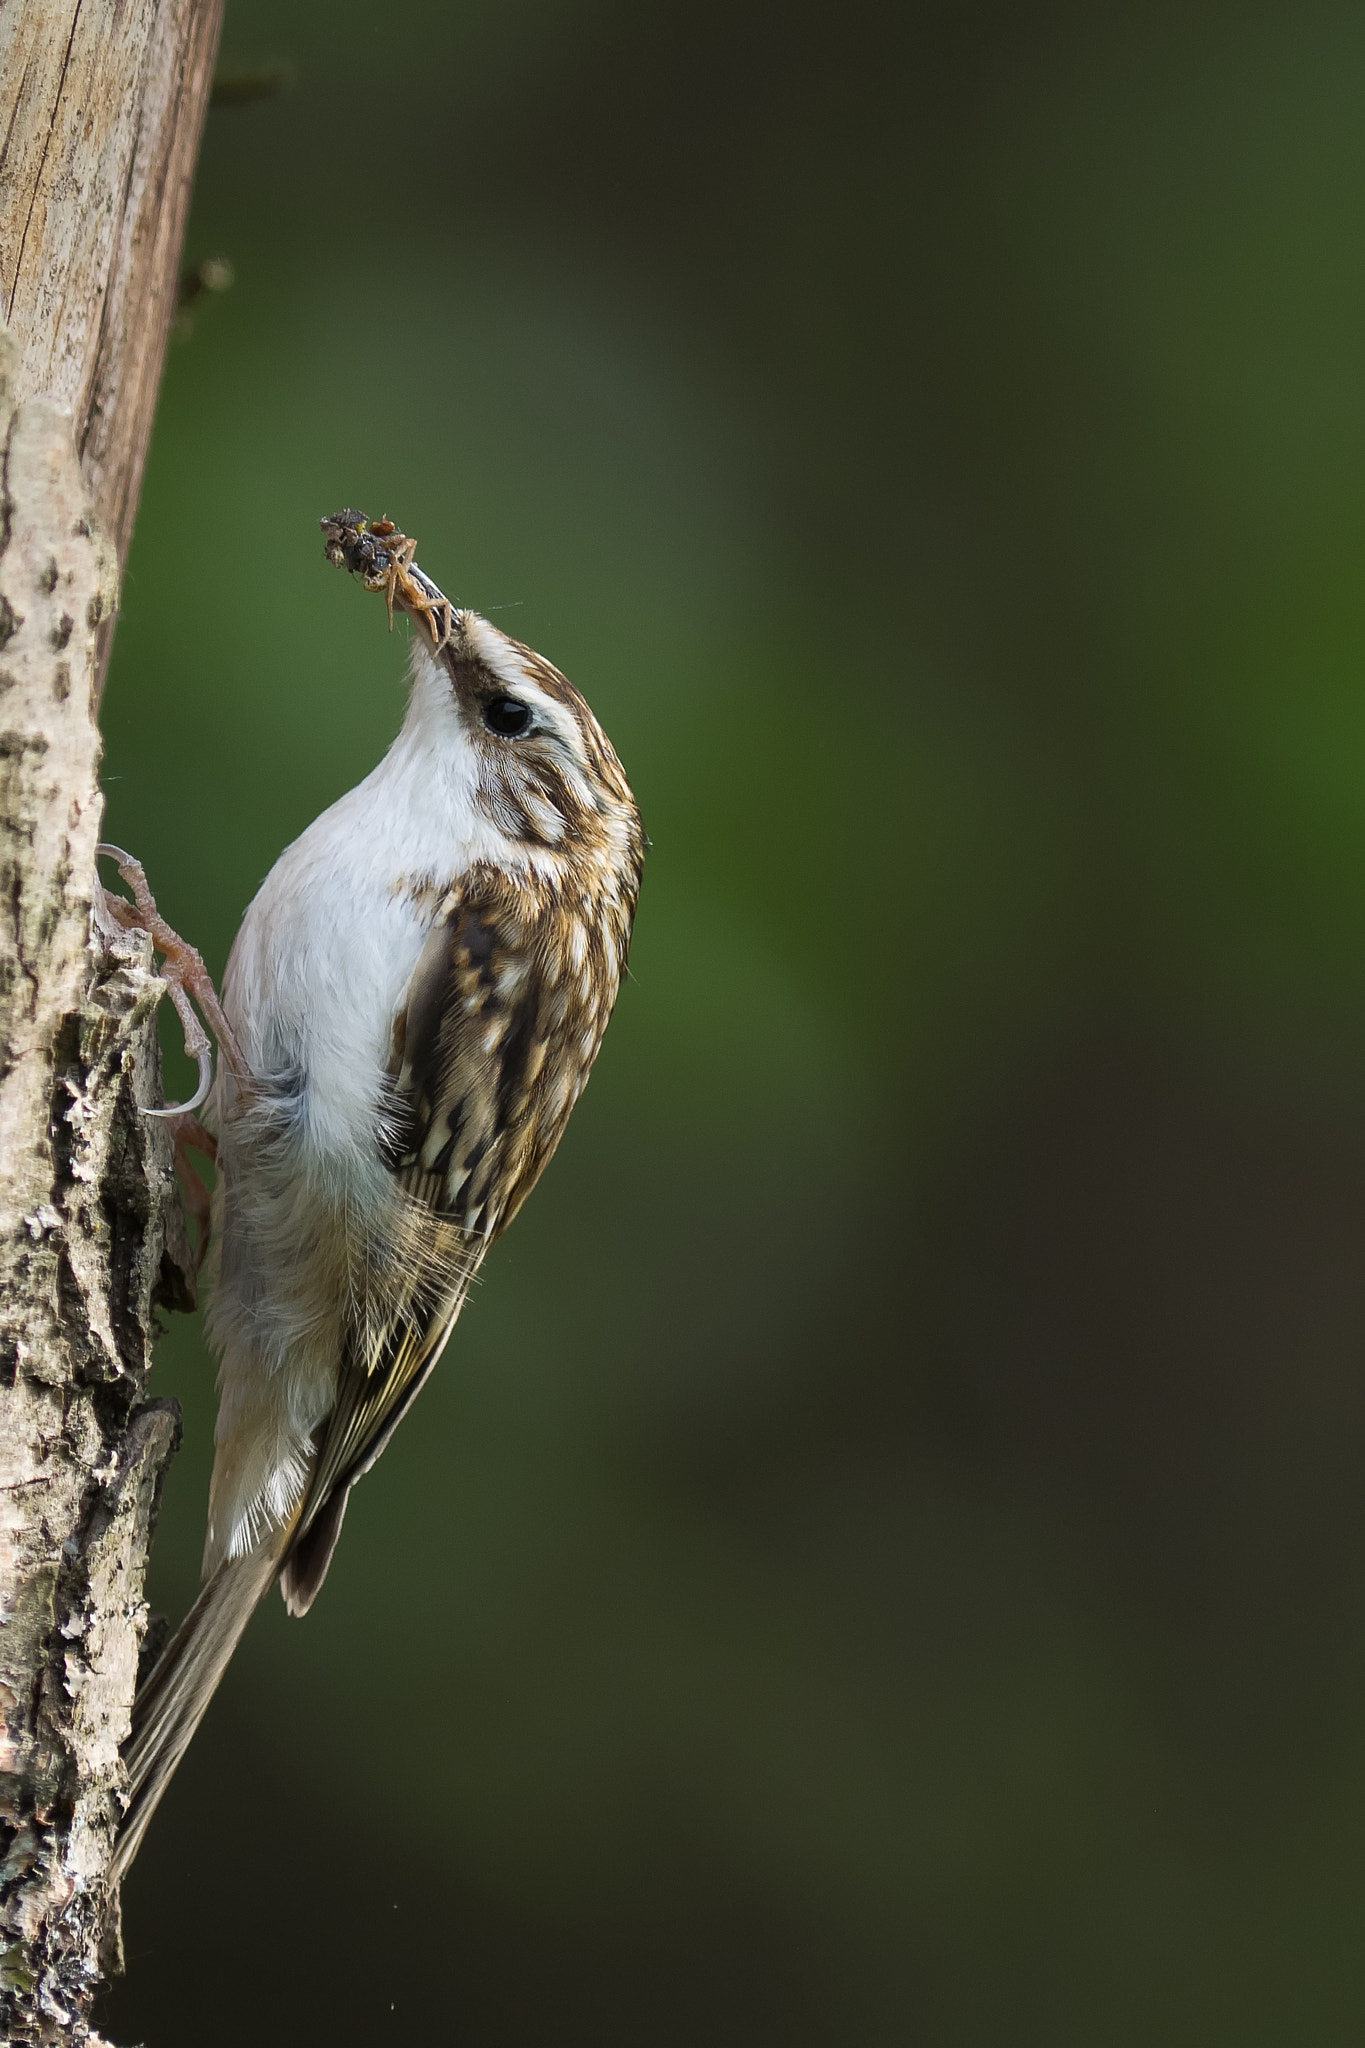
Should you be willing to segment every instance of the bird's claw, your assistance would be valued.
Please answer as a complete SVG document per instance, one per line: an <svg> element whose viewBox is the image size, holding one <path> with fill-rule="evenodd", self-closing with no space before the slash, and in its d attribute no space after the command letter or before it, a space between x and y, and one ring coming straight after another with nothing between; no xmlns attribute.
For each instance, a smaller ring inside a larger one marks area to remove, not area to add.
<svg viewBox="0 0 1365 2048"><path fill-rule="evenodd" d="M196 1001L208 1019L224 1055L239 1081L245 1077L245 1067L230 1024L223 1012L213 983L197 950L179 937L160 914L140 862L122 849L106 842L96 847L97 857L112 858L132 893L133 902L104 889L103 910L119 929L145 931L163 957L162 977L182 1025L186 1054L197 1062L199 1079L195 1094L185 1103L142 1108L145 1115L161 1118L189 1116L206 1101L213 1081L212 1041L191 1004Z"/></svg>
<svg viewBox="0 0 1365 2048"><path fill-rule="evenodd" d="M199 1079L195 1092L186 1102L158 1107L144 1106L141 1114L159 1118L170 1118L186 1114L192 1114L206 1103L213 1081L213 1061L211 1047L207 1045L193 1053L198 1065ZM171 996L186 1031L186 1050L189 1054L189 1021L194 1014L177 1001L178 991L174 983L169 983Z"/></svg>

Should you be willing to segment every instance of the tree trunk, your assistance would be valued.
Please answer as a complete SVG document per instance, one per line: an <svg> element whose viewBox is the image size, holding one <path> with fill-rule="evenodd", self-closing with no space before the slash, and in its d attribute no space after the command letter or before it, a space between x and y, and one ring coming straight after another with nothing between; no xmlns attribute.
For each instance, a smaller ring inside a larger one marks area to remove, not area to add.
<svg viewBox="0 0 1365 2048"><path fill-rule="evenodd" d="M191 178L208 96L222 0L4 0L0 23L0 296L10 327L0 338L0 1292L0 2028L6 2041L90 2041L88 2006L118 1939L106 1883L145 1608L141 1590L161 1478L179 1431L173 1406L144 1398L157 1307L189 1306L192 1280L166 1128L138 1111L160 1095L154 1017L162 990L147 941L91 922L99 823L97 697L171 320Z"/></svg>

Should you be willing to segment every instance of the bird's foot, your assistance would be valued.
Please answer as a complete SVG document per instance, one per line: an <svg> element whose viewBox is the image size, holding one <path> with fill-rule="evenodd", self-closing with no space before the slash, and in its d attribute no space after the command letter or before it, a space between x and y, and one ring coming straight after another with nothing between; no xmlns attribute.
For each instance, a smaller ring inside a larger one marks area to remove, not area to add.
<svg viewBox="0 0 1365 2048"><path fill-rule="evenodd" d="M144 1110L145 1114L169 1118L190 1117L206 1100L213 1077L211 1041L191 1004L199 1005L240 1088L250 1086L250 1076L233 1031L223 1011L214 985L197 949L185 942L161 917L140 862L115 845L100 844L96 855L112 858L132 893L132 901L103 889L103 909L120 929L146 931L163 960L162 975L183 1028L185 1052L199 1065L199 1085L189 1102Z"/></svg>

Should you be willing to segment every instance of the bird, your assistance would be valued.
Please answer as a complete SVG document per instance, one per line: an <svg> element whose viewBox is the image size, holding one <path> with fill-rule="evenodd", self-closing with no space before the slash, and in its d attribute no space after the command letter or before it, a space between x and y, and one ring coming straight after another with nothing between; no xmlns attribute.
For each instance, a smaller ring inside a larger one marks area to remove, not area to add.
<svg viewBox="0 0 1365 2048"><path fill-rule="evenodd" d="M306 1615L327 1575L352 1487L375 1463L439 1359L481 1264L545 1170L592 1068L625 973L646 844L636 803L617 755L583 697L549 661L449 599L415 562L416 544L395 525L349 508L321 521L326 557L413 620L409 700L400 732L377 767L286 847L245 913L217 996L197 954L163 923L138 864L114 849L135 898L110 897L117 922L152 929L182 1018L193 995L217 1037L220 1055L202 1127L188 1122L206 1094L207 1039L198 1034L201 1090L174 1111L203 1149L216 1148L208 1337L219 1362L219 1403L200 1596L136 1696L124 1754L126 1802L110 1868L111 1890L122 1878L256 1606L276 1580L290 1615Z"/></svg>

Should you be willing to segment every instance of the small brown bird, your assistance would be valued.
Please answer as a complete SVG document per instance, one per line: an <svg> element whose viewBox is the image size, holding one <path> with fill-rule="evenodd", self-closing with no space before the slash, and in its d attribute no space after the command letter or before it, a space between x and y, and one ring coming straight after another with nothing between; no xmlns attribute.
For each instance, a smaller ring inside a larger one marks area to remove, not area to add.
<svg viewBox="0 0 1365 2048"><path fill-rule="evenodd" d="M589 1076L624 972L644 853L638 811L618 759L586 703L556 668L473 613L457 609L413 563L415 544L392 525L349 510L322 522L327 556L415 619L411 698L402 731L380 766L285 850L246 913L225 973L221 1013L205 990L223 1054L208 1116L218 1138L213 1230L218 1263L208 1328L222 1367L202 1594L138 1696L125 1756L130 1794L112 1872L121 1877L258 1601L276 1577L291 1614L306 1613L327 1572L352 1484L373 1465L439 1357L482 1259L536 1183Z"/></svg>

